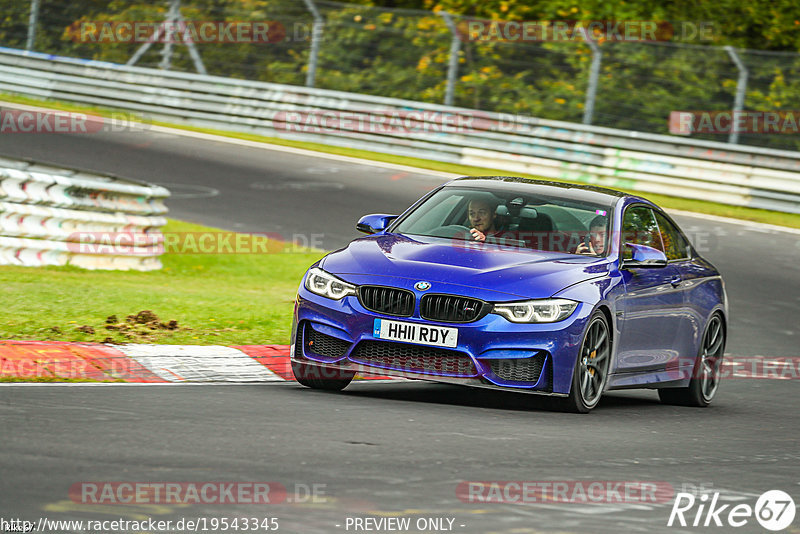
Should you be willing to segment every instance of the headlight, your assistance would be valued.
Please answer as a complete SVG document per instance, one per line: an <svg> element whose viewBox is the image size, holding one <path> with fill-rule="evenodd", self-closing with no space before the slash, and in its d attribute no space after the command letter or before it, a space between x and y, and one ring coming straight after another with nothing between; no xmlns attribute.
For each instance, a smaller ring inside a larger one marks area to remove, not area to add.
<svg viewBox="0 0 800 534"><path fill-rule="evenodd" d="M503 303L495 304L492 313L501 315L512 322L519 323L548 323L560 321L569 317L577 307L577 302L564 299L544 299L542 300L533 300L509 303Z"/></svg>
<svg viewBox="0 0 800 534"><path fill-rule="evenodd" d="M315 294L336 300L340 300L346 296L356 294L356 286L343 281L336 277L318 268L312 268L308 273L304 284L305 288Z"/></svg>

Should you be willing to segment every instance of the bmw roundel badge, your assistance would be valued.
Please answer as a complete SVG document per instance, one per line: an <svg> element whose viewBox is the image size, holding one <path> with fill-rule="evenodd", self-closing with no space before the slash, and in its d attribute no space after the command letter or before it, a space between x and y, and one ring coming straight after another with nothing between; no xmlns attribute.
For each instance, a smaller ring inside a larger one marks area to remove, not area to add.
<svg viewBox="0 0 800 534"><path fill-rule="evenodd" d="M419 281L414 285L415 289L419 290L420 291L424 291L428 290L431 286L431 284L425 281Z"/></svg>

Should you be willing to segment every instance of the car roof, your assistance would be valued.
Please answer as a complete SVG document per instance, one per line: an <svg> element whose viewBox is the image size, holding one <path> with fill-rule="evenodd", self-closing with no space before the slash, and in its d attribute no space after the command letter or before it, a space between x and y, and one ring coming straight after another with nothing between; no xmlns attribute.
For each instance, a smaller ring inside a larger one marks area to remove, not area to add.
<svg viewBox="0 0 800 534"><path fill-rule="evenodd" d="M447 183L445 187L463 187L501 191L518 191L520 185L527 185L531 186L531 192L548 196L573 200L607 204L613 205L622 198L628 197L640 200L646 200L616 190L592 185L574 184L509 176L465 176Z"/></svg>

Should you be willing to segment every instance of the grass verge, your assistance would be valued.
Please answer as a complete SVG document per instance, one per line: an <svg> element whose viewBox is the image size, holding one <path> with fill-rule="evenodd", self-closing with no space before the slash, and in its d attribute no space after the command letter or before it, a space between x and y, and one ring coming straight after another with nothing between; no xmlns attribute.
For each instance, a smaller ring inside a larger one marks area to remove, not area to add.
<svg viewBox="0 0 800 534"><path fill-rule="evenodd" d="M293 301L300 279L307 268L324 254L319 251L257 254L166 254L162 256L163 270L148 272L126 271L90 271L68 266L35 268L0 265L0 339L29 340L88 341L94 342L223 345L248 344L289 344ZM212 228L170 220L163 232L219 232ZM144 310L150 311L157 317L140 315L141 321L126 318ZM171 321L176 321L169 329L165 326ZM107 322L113 314L118 319Z"/></svg>
<svg viewBox="0 0 800 534"><path fill-rule="evenodd" d="M508 171L438 162L417 158L379 153L351 148L330 146L322 144L289 140L252 134L210 129L157 121L151 121L156 125L258 142L304 149L403 165L463 175L507 175ZM800 214L791 214L758 209L720 204L713 202L646 193L642 195L665 208L688 211L795 228L800 228ZM37 99L16 95L0 93L0 100L22 104L47 107L55 109L107 116L120 110L78 105L63 102ZM538 178L543 177L529 174L515 174L523 177ZM631 193L640 194L631 190Z"/></svg>

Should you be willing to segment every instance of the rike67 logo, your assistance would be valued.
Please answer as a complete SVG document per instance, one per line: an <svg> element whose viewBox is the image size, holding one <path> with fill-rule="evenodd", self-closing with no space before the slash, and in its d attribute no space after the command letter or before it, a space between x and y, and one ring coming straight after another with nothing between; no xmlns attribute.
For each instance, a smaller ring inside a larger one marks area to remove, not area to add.
<svg viewBox="0 0 800 534"><path fill-rule="evenodd" d="M716 492L710 495L706 492L698 497L690 493L677 493L670 515L667 526L696 527L707 527L711 526L736 528L746 526L753 518L764 528L770 531L781 531L790 526L794 520L796 511L794 502L791 496L780 490L770 490L760 495L754 506L744 503L734 505L730 504L718 505L720 493Z"/></svg>

